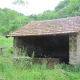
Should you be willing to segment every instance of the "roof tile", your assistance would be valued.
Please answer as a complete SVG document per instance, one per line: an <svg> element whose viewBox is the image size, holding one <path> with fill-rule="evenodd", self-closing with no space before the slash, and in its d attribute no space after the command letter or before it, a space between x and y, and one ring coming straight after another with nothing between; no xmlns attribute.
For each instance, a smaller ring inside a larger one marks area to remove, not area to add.
<svg viewBox="0 0 80 80"><path fill-rule="evenodd" d="M76 16L78 17L71 17L59 19L50 20L38 21L34 21L27 24L21 28L18 29L8 34L7 36L27 36L40 35L44 35L55 34L59 34L72 33L79 32L80 30L80 16Z"/></svg>

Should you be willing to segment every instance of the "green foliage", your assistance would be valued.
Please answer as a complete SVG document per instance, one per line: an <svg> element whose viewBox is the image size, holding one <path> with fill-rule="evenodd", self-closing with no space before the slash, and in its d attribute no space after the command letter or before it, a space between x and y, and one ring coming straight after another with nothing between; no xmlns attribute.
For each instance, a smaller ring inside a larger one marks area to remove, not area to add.
<svg viewBox="0 0 80 80"><path fill-rule="evenodd" d="M64 0L60 2L55 8L55 10L51 11L49 10L45 11L37 16L37 20L46 20L60 18L68 17L75 16L80 16L80 0L75 0L77 1L73 0Z"/></svg>
<svg viewBox="0 0 80 80"><path fill-rule="evenodd" d="M80 5L79 7L80 3L80 0L78 0L74 1L76 0L70 0L70 4L65 8L67 9L65 9L68 15L73 16L79 16L80 14Z"/></svg>
<svg viewBox="0 0 80 80"><path fill-rule="evenodd" d="M13 38L12 37L8 38L0 36L0 47L3 47L3 55L11 55L9 54L13 53Z"/></svg>
<svg viewBox="0 0 80 80"><path fill-rule="evenodd" d="M4 8L5 9L0 9L0 35L4 35L10 33L8 32L14 31L14 30L23 26L33 20L35 19L28 17L30 16L26 16L22 15L22 14L10 9ZM18 15L19 13L20 15L21 16Z"/></svg>
<svg viewBox="0 0 80 80"><path fill-rule="evenodd" d="M68 4L69 6L70 0L64 0L62 1L58 4L59 5L55 7L56 12L57 11L60 11L64 9L64 7L65 9Z"/></svg>
<svg viewBox="0 0 80 80"><path fill-rule="evenodd" d="M37 20L48 20L53 19L56 18L54 19L58 18L58 13L56 11L52 11L48 10L46 11L45 11L41 14L38 15Z"/></svg>
<svg viewBox="0 0 80 80"><path fill-rule="evenodd" d="M5 57L0 55L0 76L1 76L6 80L80 80L80 66L76 66L76 67L70 65L62 64L55 65L53 68L47 68L43 63L42 65L35 63L37 64L32 64L30 60L22 59L18 60L14 60L13 58L9 56L10 57Z"/></svg>
<svg viewBox="0 0 80 80"><path fill-rule="evenodd" d="M66 7L63 8L59 11L58 11L60 18L65 17L78 16L80 16L80 5L79 7L80 3L80 0L75 0L77 1L73 0L68 0L69 4L68 2L68 6L67 4ZM66 0L63 1L65 2Z"/></svg>
<svg viewBox="0 0 80 80"><path fill-rule="evenodd" d="M55 8L55 10L50 11L52 10L47 10L42 13L37 15L33 14L28 16L26 16L13 10L5 8L4 9L0 9L0 35L4 35L10 33L8 32L14 31L14 30L23 26L31 21L37 20L35 21L40 20L49 20L54 19L67 17L76 16L80 16L80 0L75 0L77 1L73 0L62 0ZM25 4L24 0L15 0L15 3L18 4L19 3L21 5L25 5Z"/></svg>

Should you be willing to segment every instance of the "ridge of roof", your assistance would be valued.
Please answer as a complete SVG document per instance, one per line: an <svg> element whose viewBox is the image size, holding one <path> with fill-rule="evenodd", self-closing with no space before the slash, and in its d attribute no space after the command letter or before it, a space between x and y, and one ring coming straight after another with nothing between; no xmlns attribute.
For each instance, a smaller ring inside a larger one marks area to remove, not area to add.
<svg viewBox="0 0 80 80"><path fill-rule="evenodd" d="M31 21L31 23L36 22L40 22L49 21L60 20L64 19L62 20L67 19L78 18L80 18L80 16L75 16L71 17L67 17L66 19L66 17L53 19L47 20L43 20ZM71 20L70 19L70 21L71 21Z"/></svg>

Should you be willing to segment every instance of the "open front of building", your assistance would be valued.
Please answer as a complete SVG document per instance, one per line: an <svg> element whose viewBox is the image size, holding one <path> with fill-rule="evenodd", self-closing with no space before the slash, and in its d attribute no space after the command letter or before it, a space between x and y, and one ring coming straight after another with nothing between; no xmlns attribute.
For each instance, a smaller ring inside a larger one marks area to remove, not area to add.
<svg viewBox="0 0 80 80"><path fill-rule="evenodd" d="M34 36L20 37L15 37L15 39L14 46L18 48L15 48L19 50L18 51L24 48L25 51L26 49L25 53L26 51L26 56L27 54L30 58L32 55L34 50L34 57L41 58L55 58L60 60L60 62L63 62L68 63L69 61L69 34L64 34L66 35L60 34L58 35L47 35L43 36L45 35L41 36Z"/></svg>

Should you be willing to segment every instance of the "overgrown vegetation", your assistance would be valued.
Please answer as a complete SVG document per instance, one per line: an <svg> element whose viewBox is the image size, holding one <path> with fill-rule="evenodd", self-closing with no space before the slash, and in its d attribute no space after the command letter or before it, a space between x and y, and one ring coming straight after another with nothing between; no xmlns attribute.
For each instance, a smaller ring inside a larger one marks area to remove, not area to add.
<svg viewBox="0 0 80 80"><path fill-rule="evenodd" d="M65 63L55 65L55 66L50 67L46 67L46 64L45 63L43 64L34 63L34 60L30 59L22 58L24 59L15 59L13 56L13 54L11 54L10 46L14 45L12 44L13 38L9 38L1 37L0 35L0 42L1 46L4 46L6 50L4 53L5 54L0 54L0 77L4 78L6 80L80 80L80 65L79 65L75 67L71 65L63 64ZM32 57L33 59L34 55L33 53ZM6 52L7 50L7 54Z"/></svg>
<svg viewBox="0 0 80 80"><path fill-rule="evenodd" d="M11 57L10 56L4 57L0 55L0 76L4 78L6 79L4 80L80 80L80 66L74 67L73 66L64 64L65 63L56 65L54 67L48 68L47 68L45 64L39 65L41 64L36 64L30 63L32 62L25 59L16 60L16 61Z"/></svg>
<svg viewBox="0 0 80 80"><path fill-rule="evenodd" d="M2 53L6 54L4 55L11 53L13 53L13 38L12 37L8 38L7 38L3 36L4 37L0 36L0 48L3 48Z"/></svg>

